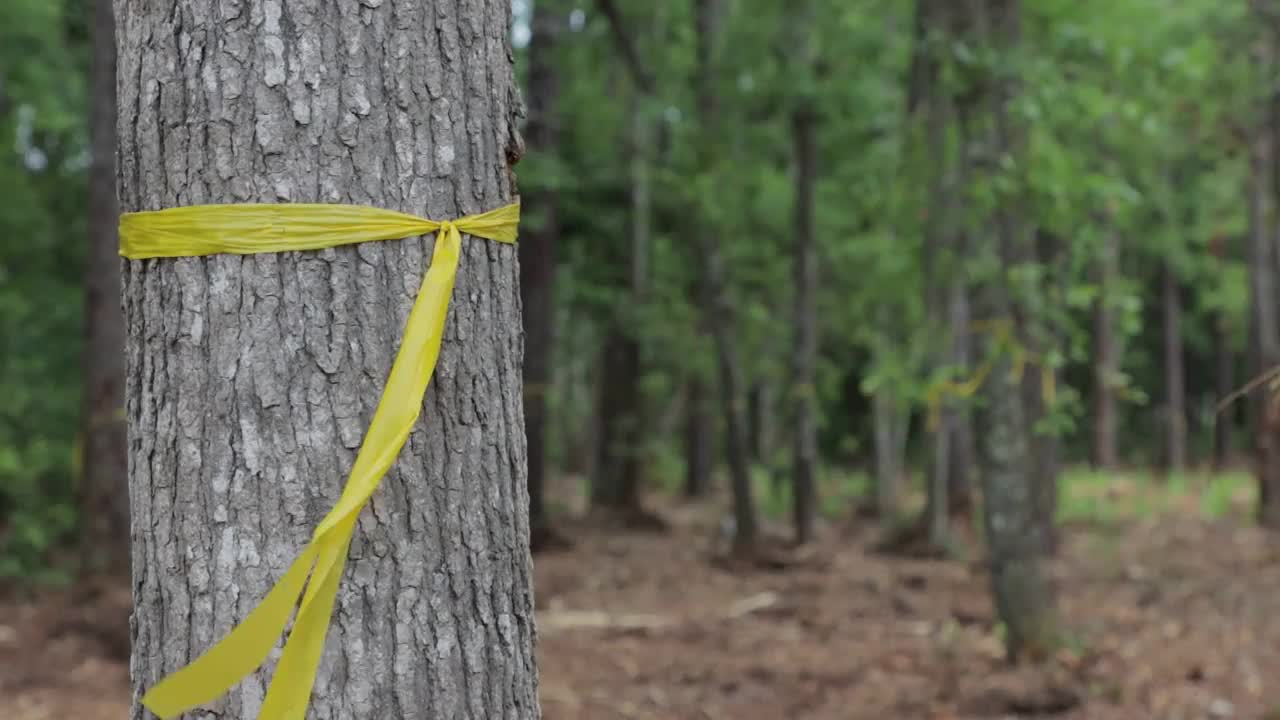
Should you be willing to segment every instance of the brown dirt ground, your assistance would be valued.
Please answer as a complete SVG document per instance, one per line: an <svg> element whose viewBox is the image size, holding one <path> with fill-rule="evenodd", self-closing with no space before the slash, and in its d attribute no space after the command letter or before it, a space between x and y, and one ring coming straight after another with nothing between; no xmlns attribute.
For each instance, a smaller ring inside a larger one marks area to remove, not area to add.
<svg viewBox="0 0 1280 720"><path fill-rule="evenodd" d="M570 550L538 555L536 566L542 708L547 720L782 720L864 720L1057 717L1073 720L1280 719L1280 547L1261 532L1229 521L1208 521L1180 512L1115 528L1067 528L1055 574L1071 642L1053 661L1039 668L1013 668L1004 663L980 564L895 558L870 553L874 532L830 529L813 549L791 554L785 570L730 571L708 559L714 544L710 510L669 507L662 511L672 527L667 534L621 534L577 523L563 527L576 543ZM82 586L75 589L0 600L0 719L17 720L124 718L127 713L127 591Z"/></svg>

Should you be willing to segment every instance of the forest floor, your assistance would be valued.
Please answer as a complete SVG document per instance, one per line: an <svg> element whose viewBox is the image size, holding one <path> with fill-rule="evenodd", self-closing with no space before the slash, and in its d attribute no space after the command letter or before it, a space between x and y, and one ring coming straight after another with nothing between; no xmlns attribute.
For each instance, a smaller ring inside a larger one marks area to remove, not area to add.
<svg viewBox="0 0 1280 720"><path fill-rule="evenodd" d="M541 702L547 720L802 720L868 720L1055 717L1076 720L1280 719L1280 544L1248 525L1242 498L1229 499L1225 512L1206 513L1203 491L1165 493L1155 500L1138 484L1120 479L1080 486L1075 507L1107 508L1089 520L1067 518L1054 571L1068 642L1053 660L1038 667L1011 668L1004 660L985 575L976 551L970 560L907 559L875 553L878 530L855 521L828 522L821 541L802 551L778 551L783 567L742 571L714 562L722 504L686 506L653 501L672 528L664 534L626 534L577 521L561 525L574 547L536 556ZM127 717L127 589L80 586L0 599L0 717L9 720L113 719Z"/></svg>

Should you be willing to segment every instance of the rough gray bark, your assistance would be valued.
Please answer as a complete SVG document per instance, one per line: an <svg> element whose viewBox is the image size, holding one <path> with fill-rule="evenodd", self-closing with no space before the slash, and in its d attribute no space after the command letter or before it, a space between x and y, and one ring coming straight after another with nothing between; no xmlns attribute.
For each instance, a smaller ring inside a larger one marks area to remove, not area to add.
<svg viewBox="0 0 1280 720"><path fill-rule="evenodd" d="M995 366L986 385L987 415L982 427L982 468L983 512L994 600L1000 618L1007 627L1006 648L1013 660L1025 656L1040 660L1048 656L1060 641L1055 593L1046 565L1045 551L1051 546L1052 519L1044 517L1041 500L1044 466L1031 431L1038 408L1027 408L1023 385L1011 377L1010 355L1006 352ZM991 142L996 151L1017 157L1025 151L1025 134L1009 110L1020 89L1017 77L1008 75L994 79L984 93L993 122ZM987 41L1002 55L1016 50L1021 42L1020 0L970 0L976 22L988 35ZM1022 207L1011 197L995 210L998 256L1005 267L1032 255L1032 234L1021 216ZM987 304L992 317L1015 317L1015 340L1034 349L1029 337L1025 309L1015 304L1007 279L986 286Z"/></svg>
<svg viewBox="0 0 1280 720"><path fill-rule="evenodd" d="M135 261L125 267L129 437L135 606L132 663L135 720L147 715L136 701L146 689L222 637L264 594L306 544L315 524L336 500L378 400L434 242L426 237L308 252ZM521 154L506 0L474 0L465 5L425 0L257 2L116 0L121 206L130 211L205 203L318 202L368 204L444 220L504 205L515 197L513 166ZM465 237L441 354L418 427L359 520L308 713L312 718L538 718L521 381L521 339L516 247ZM221 720L255 719L274 659L209 709Z"/></svg>
<svg viewBox="0 0 1280 720"><path fill-rule="evenodd" d="M129 575L129 519L124 400L125 364L124 357L125 333L120 294L120 265L116 227L118 216L115 181L116 124L114 19L110 0L97 0L94 4L91 116L90 128L92 155L89 183L89 247L85 269L84 346L82 362L81 474L80 485L82 559L85 572L123 578Z"/></svg>
<svg viewBox="0 0 1280 720"><path fill-rule="evenodd" d="M1037 516L1032 452L1019 384L1011 378L1009 361L1006 357L994 367L986 394L989 405L981 441L984 524L987 538L993 595L1000 618L1007 627L1006 645L1010 656L1016 659L1025 655L1043 658L1055 647L1057 640L1057 620L1052 587L1043 570L1043 553L1050 543L1045 534L1046 528Z"/></svg>

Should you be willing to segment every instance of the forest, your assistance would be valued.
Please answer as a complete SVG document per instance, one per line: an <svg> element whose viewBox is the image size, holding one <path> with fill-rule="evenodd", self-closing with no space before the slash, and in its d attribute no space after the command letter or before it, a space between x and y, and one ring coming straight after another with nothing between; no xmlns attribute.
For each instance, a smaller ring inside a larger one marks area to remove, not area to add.
<svg viewBox="0 0 1280 720"><path fill-rule="evenodd" d="M457 0L0 0L0 718L503 718L571 720L993 718L1280 720L1280 458L1280 0Z"/></svg>

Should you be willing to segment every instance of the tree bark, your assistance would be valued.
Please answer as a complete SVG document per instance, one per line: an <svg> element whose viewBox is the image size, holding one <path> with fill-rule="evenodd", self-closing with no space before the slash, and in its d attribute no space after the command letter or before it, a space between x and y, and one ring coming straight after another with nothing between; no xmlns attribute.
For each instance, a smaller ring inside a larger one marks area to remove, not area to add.
<svg viewBox="0 0 1280 720"><path fill-rule="evenodd" d="M1117 390L1120 360L1114 300L1119 273L1118 260L1119 249L1118 236L1113 232L1107 232L1097 267L1099 294L1094 306L1093 433L1092 459L1094 467L1100 470L1114 470L1118 464L1117 439Z"/></svg>
<svg viewBox="0 0 1280 720"><path fill-rule="evenodd" d="M639 520L645 516L640 496L645 422L640 386L641 364L641 346L637 335L646 293L647 257L650 238L650 179L648 155L649 122L644 116L643 107L634 110L629 149L632 165L630 248L628 267L630 294L617 305L605 345L601 391L602 401L599 419L600 432L595 477L592 484L592 502L594 507L622 513L628 520Z"/></svg>
<svg viewBox="0 0 1280 720"><path fill-rule="evenodd" d="M132 663L135 720L147 715L137 701L144 690L222 637L272 586L337 499L380 394L434 243L426 237L307 252L134 261L126 265L127 392L135 599ZM116 0L121 204L128 211L207 203L310 202L368 204L444 220L500 206L515 197L513 165L521 156L506 0L484 0L467 6L437 2L298 3ZM521 334L516 248L466 237L438 365L417 426L357 527L311 702L312 716L332 718L538 718L521 374ZM256 718L270 662L204 711L186 717Z"/></svg>
<svg viewBox="0 0 1280 720"><path fill-rule="evenodd" d="M118 209L115 184L116 122L114 17L110 0L96 0L94 7L90 129L92 158L89 175L89 247L85 269L84 346L82 362L82 390L80 507L82 562L85 572L123 579L129 577L129 508L124 405L125 362L124 357L125 332L121 301L117 229Z"/></svg>
<svg viewBox="0 0 1280 720"><path fill-rule="evenodd" d="M1271 172L1275 149L1269 141L1266 127L1260 127L1250 145L1250 168L1248 183L1250 248L1249 256L1251 320L1251 345L1252 375L1256 377L1280 364L1280 328L1276 311L1277 295L1276 250L1269 221L1273 204L1271 196ZM1259 501L1257 510L1259 523L1264 527L1280 530L1280 405L1275 394L1264 386L1251 392L1250 401L1255 450L1255 463Z"/></svg>
<svg viewBox="0 0 1280 720"><path fill-rule="evenodd" d="M1056 647L1059 636L1055 591L1045 567L1045 551L1050 547L1051 519L1044 518L1038 494L1043 480L1031 427L1035 417L1030 417L1022 386L1011 375L1010 358L1006 352L995 366L987 385L987 418L983 425L983 511L994 600L1000 618L1007 628L1006 648L1011 658L1043 659ZM1011 115L1010 107L1020 90L1016 76L995 77L985 93L994 121L992 141L997 151L1017 157L1025 152L1025 135ZM971 0L979 25L990 34L989 40L1002 55L1017 48L1021 41L1020 3L1016 0ZM1005 199L995 212L999 257L1005 267L1032 256L1032 236L1021 217L1017 197ZM1015 317L1016 339L1026 347L1029 343L1023 310L1014 304L1007 279L1002 278L987 288L989 309L994 317Z"/></svg>
<svg viewBox="0 0 1280 720"><path fill-rule="evenodd" d="M547 391L550 386L554 329L555 247L560 231L556 200L552 192L540 190L527 194L529 205L538 210L533 222L527 222L519 244L520 284L525 345L523 372L525 429L528 452L528 483L530 517L531 547L536 550L545 544L551 533L545 498L546 482ZM553 0L539 0L534 7L529 48L529 118L526 133L530 151L552 155L559 145L555 116L560 84L552 57L564 16Z"/></svg>
<svg viewBox="0 0 1280 720"><path fill-rule="evenodd" d="M1182 307L1179 282L1172 266L1166 261L1162 270L1162 284L1164 331L1165 419L1165 466L1169 472L1178 473L1185 469L1187 424L1186 401L1181 325Z"/></svg>
<svg viewBox="0 0 1280 720"><path fill-rule="evenodd" d="M793 463L792 472L794 533L797 543L808 543L813 537L818 502L816 481L817 449L815 369L817 350L816 288L818 280L817 255L814 236L814 186L817 174L815 139L816 112L805 97L793 112L792 123L795 163L794 285L795 289L794 322L796 332L793 374L794 389Z"/></svg>
<svg viewBox="0 0 1280 720"><path fill-rule="evenodd" d="M906 414L896 398L886 388L878 388L873 397L874 434L876 466L875 481L876 494L875 501L876 515L882 520L890 520L897 516L899 508L899 487L903 473L906 432Z"/></svg>
<svg viewBox="0 0 1280 720"><path fill-rule="evenodd" d="M761 379L752 384L748 398L749 440L750 457L756 462L768 465L772 462L774 442L774 389L767 380Z"/></svg>
<svg viewBox="0 0 1280 720"><path fill-rule="evenodd" d="M714 343L719 374L722 406L726 425L726 448L733 500L735 527L733 546L735 554L744 555L755 551L757 529L756 512L747 456L742 374L733 334L735 325L733 308L728 295L723 258L715 229L704 220L701 228L695 231L707 296L706 315ZM714 142L714 128L718 106L714 85L717 79L713 60L719 0L697 0L695 8L696 53L696 85L697 105L702 128L705 159L709 160L715 156L709 149Z"/></svg>
<svg viewBox="0 0 1280 720"><path fill-rule="evenodd" d="M687 390L686 409L685 443L686 476L684 485L686 497L693 498L703 497L710 491L714 452L713 443L713 420L710 407L710 399L705 382L699 378L694 378L689 381Z"/></svg>
<svg viewBox="0 0 1280 720"><path fill-rule="evenodd" d="M596 442L596 455L591 486L592 508L618 513L624 517L639 517L642 513L638 464L632 461L639 449L633 445L638 386L634 376L637 366L634 343L628 339L616 321L606 337L603 351Z"/></svg>
<svg viewBox="0 0 1280 720"><path fill-rule="evenodd" d="M987 394L989 403L988 418L983 424L983 506L994 600L1000 617L1007 627L1006 646L1011 659L1027 656L1043 658L1051 652L1057 641L1057 622L1053 590L1043 570L1044 549L1049 545L1043 522L1037 517L1032 454L1019 384L1010 377L1010 364L1006 358L994 367Z"/></svg>
<svg viewBox="0 0 1280 720"><path fill-rule="evenodd" d="M1225 402L1235 390L1235 353L1232 348L1232 334L1231 319L1227 313L1223 311L1215 321L1215 385L1217 405ZM1237 415L1234 407L1227 407L1215 415L1214 429L1213 466L1216 471L1224 471L1230 466L1232 453L1232 433L1235 419Z"/></svg>
<svg viewBox="0 0 1280 720"><path fill-rule="evenodd" d="M949 428L947 484L947 511L950 516L967 522L973 507L973 469L975 453L972 413L968 403L951 409ZM962 272L952 284L949 311L952 339L953 362L967 373L973 372L972 356L972 335L969 327L971 322L967 283ZM965 253L963 244L958 252Z"/></svg>

